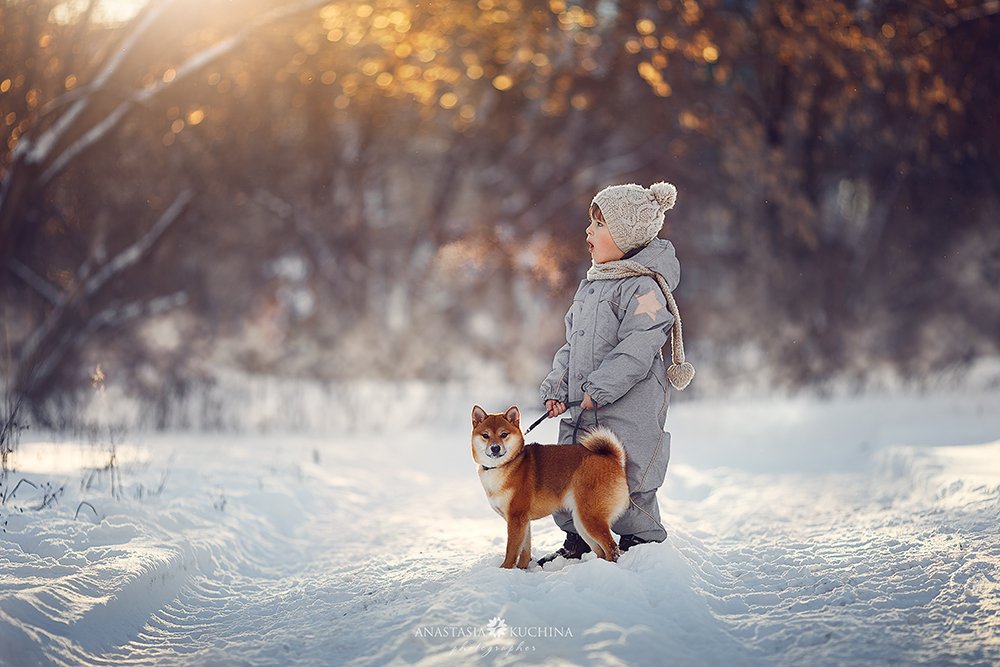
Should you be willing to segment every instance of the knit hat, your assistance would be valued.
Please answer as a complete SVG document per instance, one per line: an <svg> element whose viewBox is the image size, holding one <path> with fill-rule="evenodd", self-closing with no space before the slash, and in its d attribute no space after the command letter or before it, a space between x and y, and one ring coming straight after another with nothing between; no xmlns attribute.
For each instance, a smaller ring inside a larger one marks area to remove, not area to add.
<svg viewBox="0 0 1000 667"><path fill-rule="evenodd" d="M673 207L676 200L676 186L666 182L658 182L647 189L635 184L616 185L604 188L594 198L592 202L600 208L614 242L623 253L645 245L658 235L664 223L664 212Z"/></svg>

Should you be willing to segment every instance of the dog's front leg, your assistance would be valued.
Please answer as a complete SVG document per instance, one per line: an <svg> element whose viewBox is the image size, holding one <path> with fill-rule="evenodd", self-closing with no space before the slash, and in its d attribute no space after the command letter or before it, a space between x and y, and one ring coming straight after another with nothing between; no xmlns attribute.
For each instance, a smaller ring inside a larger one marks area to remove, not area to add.
<svg viewBox="0 0 1000 667"><path fill-rule="evenodd" d="M530 521L529 521L524 532L524 537L517 563L517 567L521 569L527 569L529 563L531 558L531 530Z"/></svg>
<svg viewBox="0 0 1000 667"><path fill-rule="evenodd" d="M525 539L525 531L529 529L530 524L526 515L510 515L507 523L508 531L508 537L505 558L500 567L507 569L513 568L522 550L522 546Z"/></svg>

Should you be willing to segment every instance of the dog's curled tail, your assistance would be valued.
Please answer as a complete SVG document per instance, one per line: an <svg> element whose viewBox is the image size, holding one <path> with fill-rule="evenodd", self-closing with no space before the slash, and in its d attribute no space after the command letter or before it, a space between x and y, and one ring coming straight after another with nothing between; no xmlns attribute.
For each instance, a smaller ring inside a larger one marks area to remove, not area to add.
<svg viewBox="0 0 1000 667"><path fill-rule="evenodd" d="M597 454L611 456L616 459L623 470L626 468L626 457L624 448L621 442L614 432L608 428L601 426L581 437L580 444L589 450Z"/></svg>

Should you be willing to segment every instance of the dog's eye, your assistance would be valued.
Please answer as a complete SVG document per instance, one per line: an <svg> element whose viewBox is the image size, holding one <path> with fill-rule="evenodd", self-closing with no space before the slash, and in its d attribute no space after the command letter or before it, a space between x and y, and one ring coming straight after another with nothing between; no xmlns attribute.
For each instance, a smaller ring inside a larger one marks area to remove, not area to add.
<svg viewBox="0 0 1000 667"><path fill-rule="evenodd" d="M484 440L488 440L489 438L489 434L487 433L482 433L481 436Z"/></svg>
<svg viewBox="0 0 1000 667"><path fill-rule="evenodd" d="M502 432L504 433L501 433L501 438L504 439L508 437L510 433L506 432Z"/></svg>

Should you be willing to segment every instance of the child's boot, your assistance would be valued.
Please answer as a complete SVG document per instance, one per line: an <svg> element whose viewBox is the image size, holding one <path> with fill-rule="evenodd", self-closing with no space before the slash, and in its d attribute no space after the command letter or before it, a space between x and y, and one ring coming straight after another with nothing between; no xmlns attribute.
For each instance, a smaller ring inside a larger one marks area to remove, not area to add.
<svg viewBox="0 0 1000 667"><path fill-rule="evenodd" d="M567 531L567 536L562 547L556 551L538 560L537 564L541 566L559 557L570 559L580 559L582 555L592 551L591 547L587 543L579 534Z"/></svg>
<svg viewBox="0 0 1000 667"><path fill-rule="evenodd" d="M621 536L619 542L619 550L624 553L630 548L637 545L654 542L659 542L656 540L650 540L639 537L635 535L626 534Z"/></svg>

